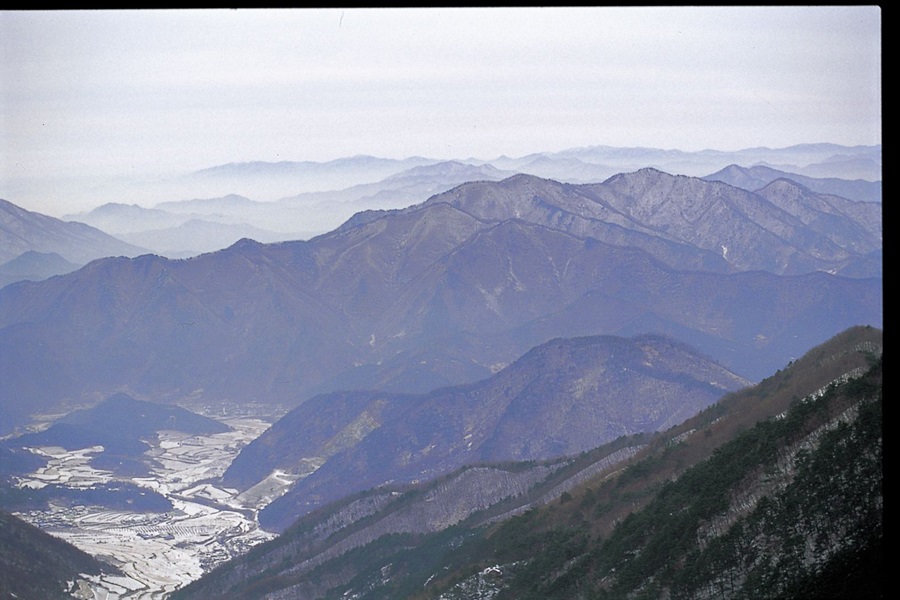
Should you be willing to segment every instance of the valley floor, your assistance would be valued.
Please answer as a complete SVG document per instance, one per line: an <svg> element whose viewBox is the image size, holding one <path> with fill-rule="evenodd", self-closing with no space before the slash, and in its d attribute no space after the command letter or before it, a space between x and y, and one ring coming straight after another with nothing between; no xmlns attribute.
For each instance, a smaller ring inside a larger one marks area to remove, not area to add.
<svg viewBox="0 0 900 600"><path fill-rule="evenodd" d="M171 501L173 509L166 513L113 510L95 506L53 506L48 510L19 513L20 517L92 554L118 566L123 576L87 576L80 582L77 597L87 600L160 599L222 562L274 536L258 528L255 511L266 499L238 496L236 490L224 489L205 482L221 475L242 446L258 436L270 424L257 418L238 417L223 421L234 429L230 432L206 436L195 436L173 431L160 432L158 445L147 454L155 460L152 477L132 478L130 482L158 493ZM48 466L22 479L20 485L39 487L50 484L60 484L75 488L116 481L115 475L91 467L88 454L100 448L70 451L60 448L41 448L35 450L51 458Z"/></svg>

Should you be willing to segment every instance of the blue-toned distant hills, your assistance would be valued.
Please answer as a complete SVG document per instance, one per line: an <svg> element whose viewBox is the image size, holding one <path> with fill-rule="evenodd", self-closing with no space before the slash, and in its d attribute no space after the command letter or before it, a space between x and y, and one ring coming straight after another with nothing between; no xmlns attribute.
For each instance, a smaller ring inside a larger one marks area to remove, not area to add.
<svg viewBox="0 0 900 600"><path fill-rule="evenodd" d="M338 229L310 240L267 244L245 239L224 250L181 261L149 256L98 260L74 273L37 283L20 283L0 290L0 391L5 403L1 432L28 421L28 413L53 407L57 398L107 395L124 386L149 399L186 398L201 390L204 397L237 402L249 398L290 407L319 392L349 389L421 392L447 385L478 381L548 339L588 335L662 333L688 343L750 380L759 379L838 331L862 323L880 327L883 319L881 204L829 198L788 180L777 180L755 193L720 182L644 169L594 184L573 185L526 175L463 184L407 209L361 212Z"/></svg>
<svg viewBox="0 0 900 600"><path fill-rule="evenodd" d="M112 256L136 256L146 250L122 241L96 228L83 223L63 221L46 215L26 210L5 199L0 199L0 264L6 263L30 251L58 254L69 262L84 264L97 258Z"/></svg>

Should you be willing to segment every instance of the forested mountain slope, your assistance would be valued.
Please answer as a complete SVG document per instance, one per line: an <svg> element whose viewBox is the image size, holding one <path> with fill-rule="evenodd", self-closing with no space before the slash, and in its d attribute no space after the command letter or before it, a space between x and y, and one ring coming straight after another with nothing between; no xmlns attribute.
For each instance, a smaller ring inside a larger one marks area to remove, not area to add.
<svg viewBox="0 0 900 600"><path fill-rule="evenodd" d="M283 536L218 569L176 594L175 598L336 598L522 599L634 598L775 598L880 597L882 521L882 335L877 329L853 328L815 348L759 384L731 395L687 421L651 438L622 440L618 449L632 448L628 455L606 463L589 477L531 504L540 494L498 500L497 506L477 510L443 530L400 528L358 546L337 543L368 530L404 506L448 505L449 499L429 487L407 492L388 489L382 505L365 495L301 520ZM583 465L613 453L613 446L600 455L580 457ZM547 464L542 466L560 474L567 466ZM515 470L521 473L539 466L523 466Z"/></svg>
<svg viewBox="0 0 900 600"><path fill-rule="evenodd" d="M78 589L77 581L85 575L118 572L115 567L100 561L69 544L6 512L0 510L0 598L55 600L73 597L72 593Z"/></svg>

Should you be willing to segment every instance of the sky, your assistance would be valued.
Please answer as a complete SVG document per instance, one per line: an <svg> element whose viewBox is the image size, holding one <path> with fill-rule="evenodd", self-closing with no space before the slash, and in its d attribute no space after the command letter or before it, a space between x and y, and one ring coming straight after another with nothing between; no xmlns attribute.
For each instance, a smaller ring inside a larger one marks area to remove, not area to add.
<svg viewBox="0 0 900 600"><path fill-rule="evenodd" d="M878 6L798 7L481 8L48 11L0 11L0 197L16 202L9 194L27 196L28 183L111 177L142 177L187 172L225 163L251 161L324 161L361 154L390 158L491 158L596 145L731 150L760 146L778 147L817 142L857 145L881 144L881 14Z"/></svg>

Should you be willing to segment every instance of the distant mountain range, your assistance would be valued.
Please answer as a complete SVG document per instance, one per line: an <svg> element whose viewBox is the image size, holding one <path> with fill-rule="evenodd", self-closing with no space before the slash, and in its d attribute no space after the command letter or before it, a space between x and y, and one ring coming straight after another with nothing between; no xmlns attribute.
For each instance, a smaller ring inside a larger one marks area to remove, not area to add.
<svg viewBox="0 0 900 600"><path fill-rule="evenodd" d="M415 157L400 160L361 155L323 162L305 161L288 161L274 162L256 161L224 164L208 168L186 175L186 178L195 180L220 181L232 179L236 182L245 181L247 176L261 178L270 184L278 184L287 180L292 182L295 187L305 188L306 191L340 189L352 185L379 180L410 168L431 164L438 161Z"/></svg>
<svg viewBox="0 0 900 600"><path fill-rule="evenodd" d="M84 264L94 259L112 256L137 256L146 250L124 242L98 229L82 223L63 221L55 218L25 210L5 200L0 199L0 264L6 263L30 251L57 254L66 260L78 264Z"/></svg>
<svg viewBox="0 0 900 600"><path fill-rule="evenodd" d="M835 178L821 178L811 177L779 170L763 165L759 165L751 167L742 167L738 165L731 165L715 173L708 175L702 178L712 181L720 181L751 191L756 191L779 179L788 179L816 193L831 196L839 196L843 198L859 202L882 202L882 181L850 180Z"/></svg>
<svg viewBox="0 0 900 600"><path fill-rule="evenodd" d="M0 265L0 288L11 283L22 280L39 281L53 276L72 272L83 266L67 260L55 252L45 253L29 250L13 259Z"/></svg>
<svg viewBox="0 0 900 600"><path fill-rule="evenodd" d="M253 398L290 407L322 391L373 389L414 393L483 379L536 346L556 337L661 333L682 340L749 380L759 379L834 333L854 324L882 325L881 205L825 197L780 179L755 193L723 183L643 169L596 184L572 185L520 174L503 180L466 183L406 209L361 212L334 231L310 240L265 245L245 239L224 250L181 261L152 256L99 260L72 274L37 283L20 283L0 291L0 390L5 406L0 432L24 423L30 412L123 389L160 401Z"/></svg>
<svg viewBox="0 0 900 600"><path fill-rule="evenodd" d="M852 200L881 201L881 147L848 147L825 144L811 144L779 149L758 148L729 152L710 150L691 152L645 148L619 148L599 146L536 154L518 158L500 157L491 160L467 159L444 161L421 158L398 160L360 155L326 162L251 162L220 165L175 178L153 182L137 182L113 193L116 199L90 211L65 215L65 219L84 222L169 258L181 258L226 247L242 237L268 242L310 238L331 231L357 212L370 209L390 209L407 207L465 182L480 180L496 181L519 173L570 183L599 183L617 174L650 167L669 173L720 179L753 192L773 180L772 171L794 180L816 192L843 196ZM743 175L736 179L718 173L728 168L753 169L753 175ZM149 208L119 203L119 197L139 198ZM94 188L92 201L103 196Z"/></svg>
<svg viewBox="0 0 900 600"><path fill-rule="evenodd" d="M412 167L375 182L363 183L330 191L307 192L282 198L276 201L260 202L235 194L220 197L162 202L151 208L113 203L106 204L86 213L70 214L65 218L87 223L131 243L149 248L158 254L172 258L183 258L224 248L245 237L264 243L304 239L332 230L361 210L403 208L462 183L475 180L498 180L514 173L500 171L488 165L476 166L451 161ZM290 168L283 166L273 170L283 175L282 170ZM257 169L246 165L249 172L256 173ZM269 170L257 165L264 173Z"/></svg>
<svg viewBox="0 0 900 600"><path fill-rule="evenodd" d="M163 203L153 208L115 203L105 204L86 213L66 214L66 219L87 223L129 243L143 247L154 253L171 258L184 258L225 248L246 236L262 242L272 242L309 237L311 232L292 231L287 233L267 230L252 224L261 220L257 216L263 214L271 215L274 222L277 209L273 204L258 203L238 195L229 195L219 198L199 199ZM280 224L286 223L282 213Z"/></svg>
<svg viewBox="0 0 900 600"><path fill-rule="evenodd" d="M669 173L700 177L720 170L732 164L754 167L760 165L805 176L874 181L881 181L881 146L861 146L851 147L821 143L799 145L777 149L762 147L728 151L710 149L692 152L679 150L641 147L614 147L601 145L535 154L517 158L501 157L487 162L498 168L576 183L600 182L613 175L646 167L652 167Z"/></svg>

